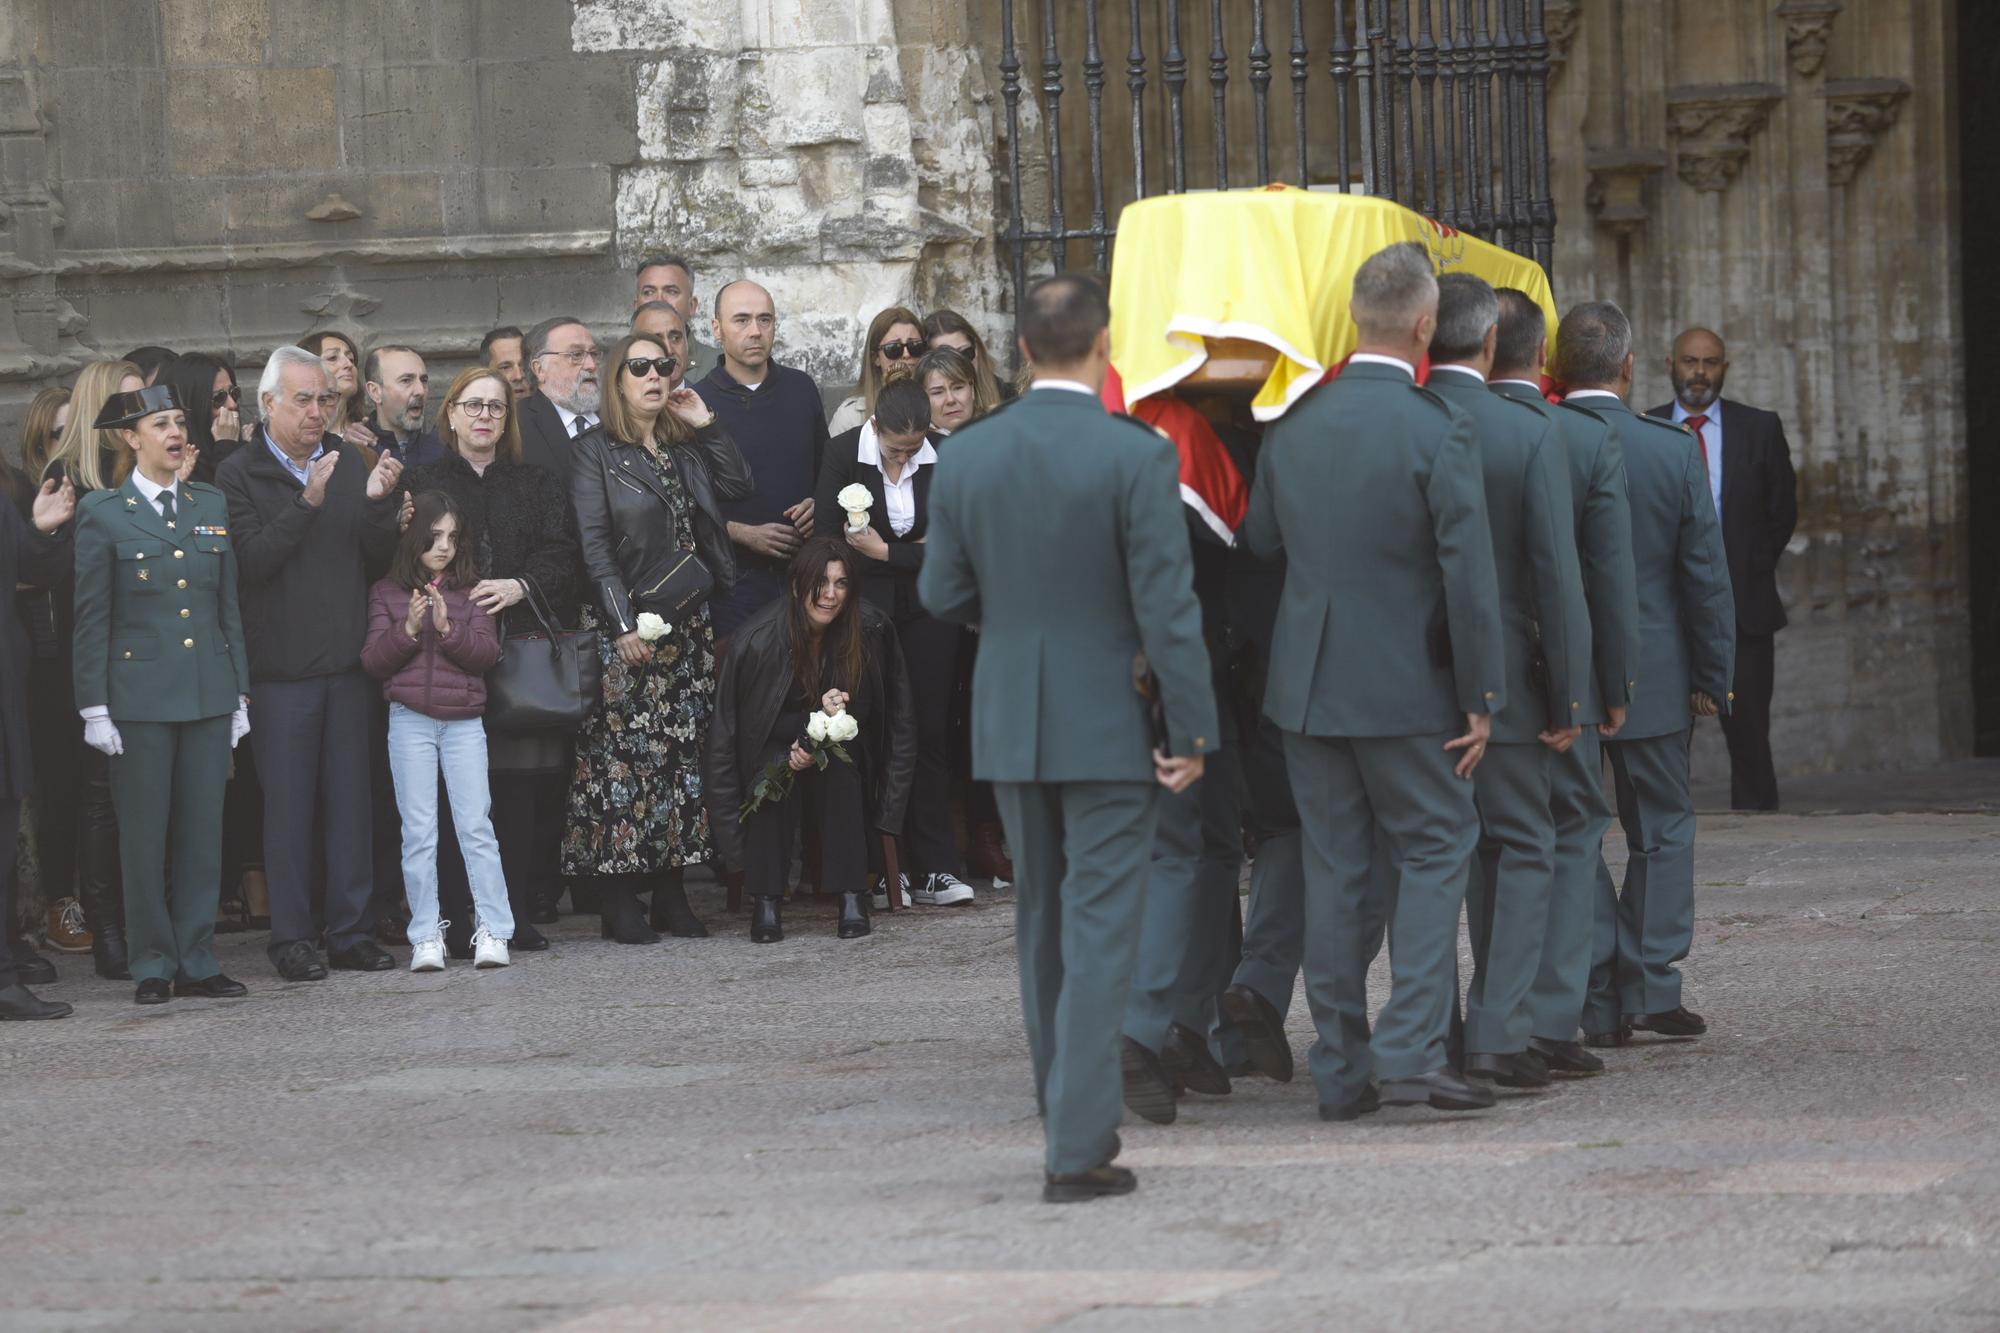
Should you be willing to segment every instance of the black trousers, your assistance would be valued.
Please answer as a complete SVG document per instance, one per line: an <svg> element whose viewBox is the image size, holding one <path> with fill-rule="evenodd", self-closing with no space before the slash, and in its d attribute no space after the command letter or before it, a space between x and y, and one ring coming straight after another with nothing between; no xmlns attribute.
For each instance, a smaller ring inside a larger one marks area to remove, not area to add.
<svg viewBox="0 0 2000 1333"><path fill-rule="evenodd" d="M373 885L369 922L401 915L405 896L401 866L401 825L387 749L388 705L378 686L372 693L368 735L372 814L371 865ZM456 853L456 841L447 817L440 822L440 848L451 847ZM440 804L440 811L448 811L448 800Z"/></svg>
<svg viewBox="0 0 2000 1333"><path fill-rule="evenodd" d="M964 874L964 869L955 833L951 800L951 724L962 632L960 627L921 613L898 619L896 627L909 677L917 725L917 750L914 776L904 828L903 853L913 880L934 873Z"/></svg>
<svg viewBox="0 0 2000 1333"><path fill-rule="evenodd" d="M233 770L225 792L223 818L223 866L222 897L226 903L238 892L243 873L252 870L261 870L263 865L263 805L261 789L255 765L253 746L239 745L232 752Z"/></svg>
<svg viewBox="0 0 2000 1333"><path fill-rule="evenodd" d="M35 790L38 797L36 830L37 858L45 899L51 903L72 893L76 875L81 816L82 727L74 705L69 658L34 658L28 676L29 724ZM108 812L110 799L105 766L98 764L95 800Z"/></svg>
<svg viewBox="0 0 2000 1333"><path fill-rule="evenodd" d="M1774 635L1738 635L1735 660L1734 701L1720 719L1731 762L1731 805L1734 810L1775 811L1779 808L1779 796L1770 741L1771 704L1774 692Z"/></svg>
<svg viewBox="0 0 2000 1333"><path fill-rule="evenodd" d="M862 777L858 766L834 759L825 770L808 769L796 775L790 794L782 801L766 803L743 822L745 889L750 896L782 897L787 885L793 841L803 807L810 809L817 824L821 870L819 886L823 893L863 892L867 887L869 842ZM782 747L774 746L765 762L777 760L789 747L789 741ZM756 773L747 775L746 788L755 781Z"/></svg>
<svg viewBox="0 0 2000 1333"><path fill-rule="evenodd" d="M373 877L373 827L369 759L376 682L357 671L293 681L262 681L253 688L250 732L264 796L264 849L272 918L270 949L273 956L291 942L323 938L327 948L338 953L368 938ZM324 835L325 895L316 914L313 900L316 815Z"/></svg>
<svg viewBox="0 0 2000 1333"><path fill-rule="evenodd" d="M21 801L17 798L0 798L0 988L13 986L17 979L14 955L13 902Z"/></svg>

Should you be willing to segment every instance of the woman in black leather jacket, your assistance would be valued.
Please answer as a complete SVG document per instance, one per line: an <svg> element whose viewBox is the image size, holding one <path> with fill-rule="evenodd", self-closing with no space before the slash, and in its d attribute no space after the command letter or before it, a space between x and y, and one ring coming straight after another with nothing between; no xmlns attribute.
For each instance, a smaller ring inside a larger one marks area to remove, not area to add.
<svg viewBox="0 0 2000 1333"><path fill-rule="evenodd" d="M563 874L596 881L606 937L625 943L651 943L660 937L638 910L637 893L652 890L652 926L665 925L681 937L708 933L687 905L682 882L684 867L708 860L711 834L702 807L701 757L715 681L714 641L706 595L675 605L667 599L710 580L712 593L726 592L736 572L718 499L742 499L754 489L749 468L734 443L694 391L669 385L677 367L657 339L631 334L614 345L605 362L613 378L597 431L587 432L572 444L572 498L587 578L585 618L601 632L602 702L578 733L562 856ZM651 614L669 624L664 636L648 640L641 617Z"/></svg>
<svg viewBox="0 0 2000 1333"><path fill-rule="evenodd" d="M916 762L916 718L907 675L893 622L885 612L862 600L849 569L854 556L841 540L821 538L809 542L791 562L786 596L755 613L734 632L718 689L704 763L711 834L722 867L742 871L753 903L752 940L764 944L783 938L778 905L786 884L790 849L804 787L816 788L823 884L840 892L839 937L868 935L867 892L869 830L900 834ZM853 764L832 759L824 770L810 767L797 741L813 711L851 713L860 733L845 745ZM766 765L788 759L795 773L793 791L782 801L767 801L746 818L738 814Z"/></svg>

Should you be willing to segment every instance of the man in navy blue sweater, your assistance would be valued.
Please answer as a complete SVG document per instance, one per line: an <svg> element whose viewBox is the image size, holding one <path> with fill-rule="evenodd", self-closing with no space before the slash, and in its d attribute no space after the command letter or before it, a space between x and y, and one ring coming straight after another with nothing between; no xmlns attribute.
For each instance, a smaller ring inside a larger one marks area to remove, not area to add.
<svg viewBox="0 0 2000 1333"><path fill-rule="evenodd" d="M721 509L738 552L738 578L733 590L717 598L712 608L714 632L719 640L728 636L745 618L783 593L785 570L801 543L813 534L813 490L828 434L820 392L810 376L772 360L777 322L771 293L752 281L740 279L723 287L716 295L712 328L723 355L714 369L693 387L733 437L751 468L756 488L748 499L722 502Z"/></svg>

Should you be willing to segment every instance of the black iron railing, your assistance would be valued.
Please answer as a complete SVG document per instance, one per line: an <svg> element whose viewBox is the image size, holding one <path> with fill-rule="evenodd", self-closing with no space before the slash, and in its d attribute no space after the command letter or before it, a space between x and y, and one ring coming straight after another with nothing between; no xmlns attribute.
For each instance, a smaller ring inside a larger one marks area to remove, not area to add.
<svg viewBox="0 0 2000 1333"><path fill-rule="evenodd" d="M1550 264L1554 231L1547 126L1549 56L1541 0L1208 0L1000 0L999 68L1007 138L1007 221L1002 237L1018 309L1031 269L1069 267L1071 245L1087 244L1093 267L1107 267L1118 208L1133 198L1190 189L1189 162L1197 135L1206 140L1210 170L1193 188L1256 185L1274 180L1273 65L1266 18L1289 8L1288 65L1292 111L1276 156L1291 184L1391 197L1441 222ZM1122 116L1107 141L1105 43L1113 21L1125 26L1129 143ZM1209 125L1191 124L1185 32L1206 27ZM1022 47L1018 27L1040 28L1040 95L1026 109L1040 124L1024 130ZM1085 116L1064 115L1065 71L1079 47ZM1066 191L1088 190L1089 223L1078 226L1066 204ZM1157 82L1149 75L1148 47L1160 53ZM1246 54L1241 81L1230 43ZM1324 58L1325 79L1315 79L1316 56ZM1129 179L1114 161L1129 156ZM1241 114L1247 82L1248 129Z"/></svg>

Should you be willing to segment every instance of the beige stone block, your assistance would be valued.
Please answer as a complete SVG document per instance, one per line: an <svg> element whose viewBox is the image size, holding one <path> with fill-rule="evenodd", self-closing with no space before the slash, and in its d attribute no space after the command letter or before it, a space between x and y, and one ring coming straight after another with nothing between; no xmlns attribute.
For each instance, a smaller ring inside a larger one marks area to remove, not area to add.
<svg viewBox="0 0 2000 1333"><path fill-rule="evenodd" d="M238 243L304 240L334 241L360 237L434 236L442 231L441 186L434 173L382 173L361 177L266 178L230 182L227 189L229 238ZM307 213L334 192L360 210L359 218L335 222L308 221Z"/></svg>
<svg viewBox="0 0 2000 1333"><path fill-rule="evenodd" d="M854 48L829 47L764 52L755 82L746 80L744 102L738 119L743 133L773 147L797 147L820 144L861 142L863 135L863 94L865 90L865 63Z"/></svg>
<svg viewBox="0 0 2000 1333"><path fill-rule="evenodd" d="M255 69L220 69L202 77L170 80L167 91L168 157L172 171L188 176L239 175L258 167L294 173L330 171L340 163L335 76L333 69Z"/></svg>
<svg viewBox="0 0 2000 1333"><path fill-rule="evenodd" d="M163 0L161 9L164 58L169 66L254 65L262 63L270 33L270 8L268 0Z"/></svg>

